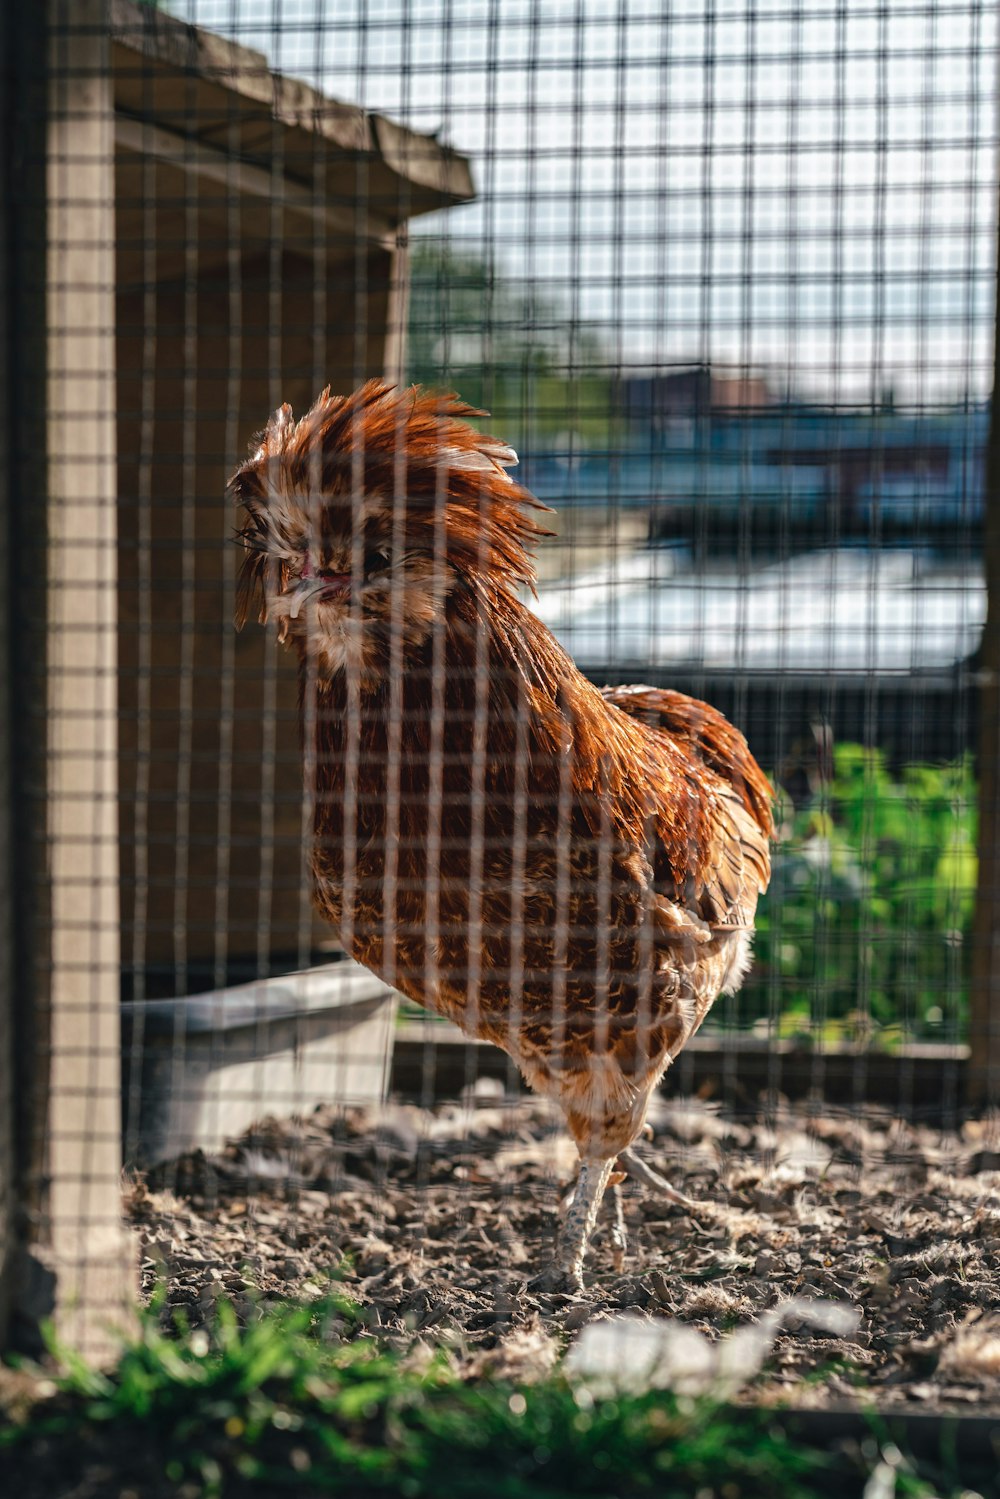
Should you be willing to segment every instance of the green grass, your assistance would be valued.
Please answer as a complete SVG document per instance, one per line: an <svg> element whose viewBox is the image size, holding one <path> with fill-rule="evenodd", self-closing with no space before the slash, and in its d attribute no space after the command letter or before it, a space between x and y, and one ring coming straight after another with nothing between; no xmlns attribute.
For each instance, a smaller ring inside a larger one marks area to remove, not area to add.
<svg viewBox="0 0 1000 1499"><path fill-rule="evenodd" d="M601 1401L557 1375L532 1385L460 1381L443 1355L406 1356L360 1334L349 1305L335 1298L317 1306L288 1308L241 1329L231 1308L221 1304L213 1329L164 1335L153 1312L141 1313L139 1333L123 1349L116 1368L104 1374L62 1350L55 1391L35 1403L26 1417L0 1427L0 1467L15 1481L20 1499L60 1494L52 1463L78 1475L82 1453L109 1475L107 1493L151 1473L161 1474L166 1488L137 1484L133 1492L196 1495L307 1494L437 1496L441 1499L554 1499L558 1496L697 1496L701 1499L802 1499L819 1494L861 1495L867 1474L883 1457L876 1441L851 1459L797 1442L778 1413L673 1398L663 1393ZM896 1455L894 1494L916 1499L946 1492L931 1486ZM33 1482L32 1463L43 1465Z"/></svg>

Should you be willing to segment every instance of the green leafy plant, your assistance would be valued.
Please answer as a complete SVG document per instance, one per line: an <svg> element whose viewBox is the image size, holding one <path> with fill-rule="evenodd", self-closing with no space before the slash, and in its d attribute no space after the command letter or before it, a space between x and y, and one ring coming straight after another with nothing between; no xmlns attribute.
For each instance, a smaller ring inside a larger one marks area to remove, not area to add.
<svg viewBox="0 0 1000 1499"><path fill-rule="evenodd" d="M834 778L812 805L796 812L786 798L778 808L782 839L775 851L773 883L758 912L755 967L738 1010L743 1024L776 1015L779 1033L815 1039L893 1042L920 1038L957 1039L964 1033L968 983L968 947L976 880L976 789L970 756L943 766L913 763L892 774L881 751L844 743L836 748Z"/></svg>

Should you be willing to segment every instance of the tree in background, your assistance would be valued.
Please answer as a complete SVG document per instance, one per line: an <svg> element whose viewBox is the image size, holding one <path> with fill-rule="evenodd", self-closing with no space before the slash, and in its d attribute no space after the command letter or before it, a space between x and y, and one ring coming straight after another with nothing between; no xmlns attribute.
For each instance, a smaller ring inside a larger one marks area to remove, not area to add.
<svg viewBox="0 0 1000 1499"><path fill-rule="evenodd" d="M608 352L594 330L573 323L554 297L546 297L531 285L503 275L489 259L439 241L417 240L411 247L408 334L408 377L424 386L453 388L467 401L490 412L492 428L505 439L528 446L540 442L589 447L607 446L612 437L612 379Z"/></svg>

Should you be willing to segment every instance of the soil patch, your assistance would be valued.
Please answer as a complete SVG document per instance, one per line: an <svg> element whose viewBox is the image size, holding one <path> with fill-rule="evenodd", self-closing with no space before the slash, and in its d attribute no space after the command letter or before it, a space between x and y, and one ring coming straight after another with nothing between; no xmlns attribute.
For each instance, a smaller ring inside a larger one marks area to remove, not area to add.
<svg viewBox="0 0 1000 1499"><path fill-rule="evenodd" d="M890 1118L858 1118L785 1107L776 1114L737 1120L698 1100L658 1102L643 1155L699 1205L690 1215L632 1181L622 1186L630 1249L624 1274L613 1268L609 1233L600 1225L586 1266L587 1291L573 1298L533 1293L528 1283L550 1254L557 1214L572 1182L576 1156L557 1117L539 1101L496 1097L497 1084L482 1080L464 1101L428 1112L406 1104L365 1111L319 1110L305 1120L267 1120L215 1158L196 1153L129 1184L126 1203L141 1245L144 1293L163 1284L165 1323L181 1308L191 1326L207 1319L219 1298L230 1299L242 1318L261 1316L275 1301L323 1296L333 1278L359 1307L370 1333L401 1346L447 1347L461 1373L531 1379L549 1372L569 1337L591 1320L622 1311L679 1319L715 1338L793 1294L838 1300L860 1309L860 1330L848 1339L827 1337L808 1327L785 1329L751 1398L817 1406L863 1395L880 1405L970 1411L1000 1404L1000 1130L995 1121L970 1121L959 1134L945 1134Z"/></svg>

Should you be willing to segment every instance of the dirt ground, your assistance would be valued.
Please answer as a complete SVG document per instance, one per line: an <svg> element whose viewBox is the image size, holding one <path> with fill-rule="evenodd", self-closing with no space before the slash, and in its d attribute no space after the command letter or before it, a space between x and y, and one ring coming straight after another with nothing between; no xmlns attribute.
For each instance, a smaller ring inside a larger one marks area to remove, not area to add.
<svg viewBox="0 0 1000 1499"><path fill-rule="evenodd" d="M196 1154L128 1184L128 1212L140 1238L144 1292L165 1282L165 1321L181 1306L194 1326L225 1296L248 1318L280 1300L322 1296L333 1276L360 1306L371 1333L402 1345L446 1346L460 1371L529 1380L550 1370L570 1335L591 1321L628 1308L643 1316L676 1318L716 1338L793 1294L852 1303L862 1313L859 1331L847 1340L791 1324L748 1397L817 1406L865 1395L884 1407L1000 1411L1000 1121L971 1122L953 1136L893 1120L783 1108L777 1115L737 1121L699 1100L659 1101L642 1154L699 1204L695 1214L666 1204L632 1181L623 1187L630 1246L625 1274L613 1271L608 1232L600 1227L588 1260L585 1293L575 1299L531 1293L527 1281L546 1263L560 1202L572 1182L575 1154L555 1115L537 1101L504 1102L482 1081L473 1096L432 1113L401 1105L365 1112L319 1111L303 1121L268 1121L214 1158Z"/></svg>

